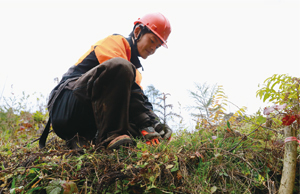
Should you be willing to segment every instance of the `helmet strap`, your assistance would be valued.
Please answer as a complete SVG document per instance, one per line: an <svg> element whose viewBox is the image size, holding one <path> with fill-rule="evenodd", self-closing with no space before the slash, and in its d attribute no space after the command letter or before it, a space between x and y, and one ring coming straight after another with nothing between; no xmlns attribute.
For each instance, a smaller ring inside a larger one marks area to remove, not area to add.
<svg viewBox="0 0 300 194"><path fill-rule="evenodd" d="M145 30L145 26L141 24L137 24L139 25L135 26L134 31L138 26L140 29L140 31L137 37L136 38L134 34L133 33L134 43L135 44L137 44L138 40L140 39L142 35L144 30Z"/></svg>
<svg viewBox="0 0 300 194"><path fill-rule="evenodd" d="M133 37L132 35L133 41L133 48L136 52L139 57L140 55L137 48L137 43L141 37L143 33L143 31L144 31L146 27L145 26L141 24L137 24L134 28L133 33ZM137 37L135 37L134 30L138 27L141 29Z"/></svg>

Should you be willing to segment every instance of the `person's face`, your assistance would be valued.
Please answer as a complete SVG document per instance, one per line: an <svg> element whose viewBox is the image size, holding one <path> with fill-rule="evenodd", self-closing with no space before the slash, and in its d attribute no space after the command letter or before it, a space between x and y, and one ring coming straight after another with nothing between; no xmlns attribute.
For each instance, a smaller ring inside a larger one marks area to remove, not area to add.
<svg viewBox="0 0 300 194"><path fill-rule="evenodd" d="M138 41L137 44L137 48L140 55L143 59L145 59L149 56L155 53L156 49L160 47L162 44L162 42L155 34L151 33L147 33L143 35L142 36ZM137 32L135 32L136 36L140 33L140 28L136 28Z"/></svg>

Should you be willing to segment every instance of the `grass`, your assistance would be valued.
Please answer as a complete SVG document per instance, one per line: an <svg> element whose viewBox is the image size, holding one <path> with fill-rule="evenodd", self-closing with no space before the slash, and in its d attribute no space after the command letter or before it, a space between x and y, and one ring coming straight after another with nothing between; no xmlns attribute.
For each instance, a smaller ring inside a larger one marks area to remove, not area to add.
<svg viewBox="0 0 300 194"><path fill-rule="evenodd" d="M157 146L150 146L138 139L134 140L138 144L134 147L123 147L117 150L110 151L100 146L86 146L79 150L70 150L65 146L65 142L58 138L54 133L50 134L46 148L40 150L36 140L39 136L38 131L47 115L37 112L33 114L26 112L15 114L6 110L1 110L0 157L0 193L137 193L270 193L278 190L280 182L284 149L282 142L283 137L274 130L268 130L261 127L262 120L261 116L254 116L241 122L223 123L213 128L206 128L200 129L195 132L184 131L177 131L169 142L163 142ZM299 174L297 173L295 188L295 193L299 192Z"/></svg>

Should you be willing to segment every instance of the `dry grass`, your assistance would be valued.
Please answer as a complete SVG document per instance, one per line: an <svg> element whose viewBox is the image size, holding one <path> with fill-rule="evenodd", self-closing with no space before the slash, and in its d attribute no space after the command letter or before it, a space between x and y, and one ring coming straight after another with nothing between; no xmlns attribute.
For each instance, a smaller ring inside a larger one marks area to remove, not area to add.
<svg viewBox="0 0 300 194"><path fill-rule="evenodd" d="M51 134L45 149L39 151L37 142L31 143L36 137L36 129L18 132L17 138L6 139L2 137L0 143L0 163L1 167L0 174L0 193L9 193L12 188L17 193L49 193L51 188L54 193L55 189L64 188L66 194L67 189L64 184L54 184L54 181L63 180L74 183L78 193L269 193L278 189L281 175L283 152L283 147L280 143L280 138L276 139L275 135L270 139L263 130L258 130L246 138L241 134L225 130L224 126L220 126L213 131L209 129L203 129L195 133L181 132L176 133L171 142L164 142L156 147L151 147L137 139L137 147L124 147L118 150L109 151L102 147L88 146L76 151L68 149L63 141L57 138L55 134ZM211 136L218 136L214 141Z"/></svg>

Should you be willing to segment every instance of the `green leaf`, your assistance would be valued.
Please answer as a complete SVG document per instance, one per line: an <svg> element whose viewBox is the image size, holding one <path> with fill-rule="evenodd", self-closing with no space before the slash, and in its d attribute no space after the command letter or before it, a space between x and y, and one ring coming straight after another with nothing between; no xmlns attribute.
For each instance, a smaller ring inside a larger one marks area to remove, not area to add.
<svg viewBox="0 0 300 194"><path fill-rule="evenodd" d="M179 170L178 166L176 166L172 168L171 171L171 172L175 172Z"/></svg>
<svg viewBox="0 0 300 194"><path fill-rule="evenodd" d="M149 178L150 182L154 183L155 179L155 178L156 177L152 176Z"/></svg>
<svg viewBox="0 0 300 194"><path fill-rule="evenodd" d="M62 194L63 193L63 189L60 187L46 187L46 190L47 194Z"/></svg>
<svg viewBox="0 0 300 194"><path fill-rule="evenodd" d="M268 93L266 93L263 99L263 103L264 102L270 97L270 94Z"/></svg>
<svg viewBox="0 0 300 194"><path fill-rule="evenodd" d="M29 194L33 192L34 191L36 191L42 189L42 187L38 187L31 189L28 191L26 192Z"/></svg>
<svg viewBox="0 0 300 194"><path fill-rule="evenodd" d="M262 116L258 116L257 121L259 124L265 123L266 122L266 118Z"/></svg>
<svg viewBox="0 0 300 194"><path fill-rule="evenodd" d="M150 163L146 162L139 167L143 168L145 167Z"/></svg>
<svg viewBox="0 0 300 194"><path fill-rule="evenodd" d="M276 81L275 84L274 82L270 89L273 90L274 86L278 84L279 82L280 81Z"/></svg>
<svg viewBox="0 0 300 194"><path fill-rule="evenodd" d="M137 152L137 157L139 160L142 156L142 153L141 152Z"/></svg>
<svg viewBox="0 0 300 194"><path fill-rule="evenodd" d="M77 171L81 170L81 163L79 163L75 166L77 167L76 170Z"/></svg>
<svg viewBox="0 0 300 194"><path fill-rule="evenodd" d="M62 194L63 192L63 186L62 188L60 180L55 180L51 181L49 185L46 188L46 193L49 194Z"/></svg>
<svg viewBox="0 0 300 194"><path fill-rule="evenodd" d="M171 172L174 172L179 170L179 165L177 161L173 161L175 164L175 165L171 170ZM177 160L178 159L176 155L175 154L175 159Z"/></svg>
<svg viewBox="0 0 300 194"><path fill-rule="evenodd" d="M12 184L11 188L15 188L15 178L13 178Z"/></svg>
<svg viewBox="0 0 300 194"><path fill-rule="evenodd" d="M169 156L167 154L164 159L164 163L168 162L169 158Z"/></svg>
<svg viewBox="0 0 300 194"><path fill-rule="evenodd" d="M231 128L230 127L230 123L231 122L227 121L227 126L230 130Z"/></svg>

